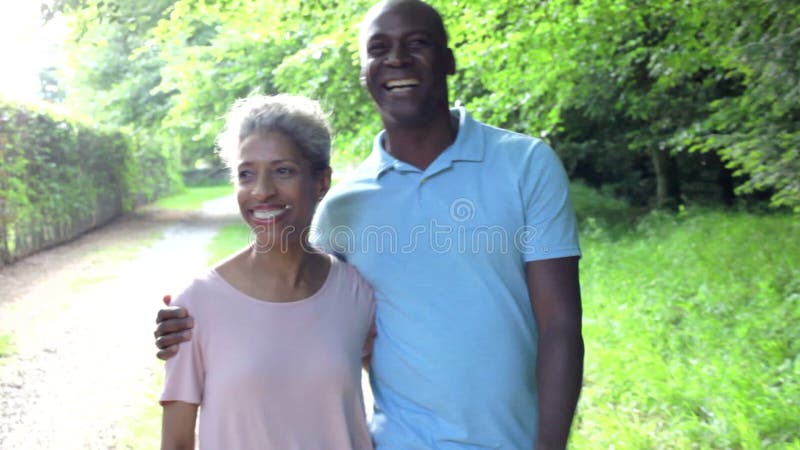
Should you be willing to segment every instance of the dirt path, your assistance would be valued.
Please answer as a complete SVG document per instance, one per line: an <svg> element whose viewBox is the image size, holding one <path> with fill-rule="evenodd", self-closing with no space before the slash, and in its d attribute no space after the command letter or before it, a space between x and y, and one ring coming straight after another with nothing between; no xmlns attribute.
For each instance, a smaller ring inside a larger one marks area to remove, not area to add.
<svg viewBox="0 0 800 450"><path fill-rule="evenodd" d="M155 359L151 336L161 293L174 291L181 283L206 265L205 245L222 223L239 220L227 210L217 215L205 213L170 213L150 210L130 215L73 242L38 254L0 271L0 334L12 332L17 353L0 361L0 449L117 449L119 425L141 405L147 389L152 385L153 373L162 369Z"/></svg>

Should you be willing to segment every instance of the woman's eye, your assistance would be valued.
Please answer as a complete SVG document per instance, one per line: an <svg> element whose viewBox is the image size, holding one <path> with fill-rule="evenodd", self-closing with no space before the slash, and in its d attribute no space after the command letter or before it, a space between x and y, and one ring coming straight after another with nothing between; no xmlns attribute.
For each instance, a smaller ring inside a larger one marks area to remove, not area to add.
<svg viewBox="0 0 800 450"><path fill-rule="evenodd" d="M296 171L292 168L288 167L279 167L275 169L275 173L278 177L285 178L291 177L295 172Z"/></svg>

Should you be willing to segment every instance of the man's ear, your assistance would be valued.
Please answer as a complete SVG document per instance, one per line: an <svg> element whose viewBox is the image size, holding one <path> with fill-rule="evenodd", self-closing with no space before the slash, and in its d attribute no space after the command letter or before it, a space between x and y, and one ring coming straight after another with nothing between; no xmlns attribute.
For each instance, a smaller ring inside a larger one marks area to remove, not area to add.
<svg viewBox="0 0 800 450"><path fill-rule="evenodd" d="M456 63L454 54L451 48L448 47L446 50L446 54L445 56L447 60L447 75L454 75L456 71Z"/></svg>

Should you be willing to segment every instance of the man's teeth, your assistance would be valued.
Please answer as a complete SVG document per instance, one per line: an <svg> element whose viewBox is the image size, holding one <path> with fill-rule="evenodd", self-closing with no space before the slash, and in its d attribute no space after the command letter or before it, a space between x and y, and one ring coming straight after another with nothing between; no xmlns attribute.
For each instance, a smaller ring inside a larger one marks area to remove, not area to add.
<svg viewBox="0 0 800 450"><path fill-rule="evenodd" d="M274 218L282 214L287 210L292 208L288 205L281 209L263 210L254 210L253 215L256 219L261 220L269 220Z"/></svg>
<svg viewBox="0 0 800 450"><path fill-rule="evenodd" d="M402 79L400 80L393 80L386 82L386 88L391 90L398 89L409 89L418 85L419 85L419 81L415 79Z"/></svg>

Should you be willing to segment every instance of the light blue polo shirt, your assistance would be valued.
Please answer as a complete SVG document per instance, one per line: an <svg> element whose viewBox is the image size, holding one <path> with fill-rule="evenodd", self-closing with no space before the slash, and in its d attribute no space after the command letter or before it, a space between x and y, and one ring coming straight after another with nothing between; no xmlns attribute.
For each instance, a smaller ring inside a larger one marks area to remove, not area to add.
<svg viewBox="0 0 800 450"><path fill-rule="evenodd" d="M575 219L563 166L551 148L538 139L485 125L472 119L462 108L454 110L460 121L457 139L424 171L393 158L382 148L383 132L376 137L372 153L349 180L339 183L326 197L318 211L314 233L319 246L341 255L358 268L377 291L377 334L370 372L376 405L371 429L377 449L416 449L531 448L536 437L537 398L535 370L537 333L525 280L525 262L529 261L580 255Z"/></svg>

